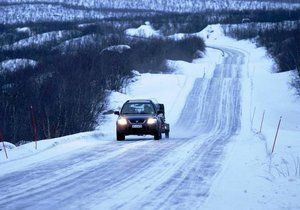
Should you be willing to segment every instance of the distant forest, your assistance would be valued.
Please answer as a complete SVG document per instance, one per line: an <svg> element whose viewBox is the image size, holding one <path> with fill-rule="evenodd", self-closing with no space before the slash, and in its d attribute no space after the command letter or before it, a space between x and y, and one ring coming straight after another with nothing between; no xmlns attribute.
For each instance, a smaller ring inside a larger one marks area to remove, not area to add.
<svg viewBox="0 0 300 210"><path fill-rule="evenodd" d="M181 40L174 40L166 37L175 33L190 33L199 32L209 24L241 24L246 20L254 23L263 22L275 23L289 20L296 21L300 19L300 10L287 11L281 10L209 11L201 13L161 13L121 18L113 17L102 20L94 20L58 22L40 22L21 24L0 24L0 62L11 59L22 58L31 59L37 61L37 65L11 71L0 69L0 129L5 136L5 140L15 144L33 140L34 136L32 126L32 120L36 122L39 139L52 138L85 131L93 130L99 124L99 117L106 109L107 94L112 90L120 91L133 77L132 70L137 70L141 72L159 72L163 73L169 69L165 66L165 59L192 61L198 55L197 51L205 51L205 45L201 37L187 36ZM241 30L229 30L225 33L236 38L246 38L259 37L261 45L266 46L270 53L275 59L281 70L299 69L299 26L296 30L279 31L281 30L267 31L262 30L253 34L242 35ZM163 36L148 39L126 36L123 31L128 28L138 27L146 21L150 21L152 26L161 32ZM50 40L36 43L31 40L32 44L22 47L22 43L30 38L39 39L38 35L54 31L64 31L66 32L52 37L46 37ZM292 55L280 55L282 47ZM15 29L28 27L31 31L19 31ZM295 78L294 83L295 87L299 87L300 81ZM122 45L117 48L108 47Z"/></svg>
<svg viewBox="0 0 300 210"><path fill-rule="evenodd" d="M259 46L265 46L269 53L275 60L278 66L278 71L300 70L300 21L298 22L286 22L285 26L281 23L274 24L274 27L269 27L268 23L258 25L252 24L243 24L247 26L237 25L232 26L228 25L225 29L225 34L233 37L239 39L255 39Z"/></svg>

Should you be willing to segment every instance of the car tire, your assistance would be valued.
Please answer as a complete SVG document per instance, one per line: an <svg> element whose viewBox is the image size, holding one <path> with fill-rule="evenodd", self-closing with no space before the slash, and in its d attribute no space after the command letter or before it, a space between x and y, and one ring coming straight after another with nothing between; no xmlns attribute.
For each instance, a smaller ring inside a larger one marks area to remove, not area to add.
<svg viewBox="0 0 300 210"><path fill-rule="evenodd" d="M162 132L158 131L157 132L154 136L154 140L160 140L161 138L161 133Z"/></svg>
<svg viewBox="0 0 300 210"><path fill-rule="evenodd" d="M167 130L165 133L165 138L169 138L169 132L171 131Z"/></svg>
<svg viewBox="0 0 300 210"><path fill-rule="evenodd" d="M120 141L125 140L125 135L121 133L118 133L118 131L116 137L117 135L117 141Z"/></svg>

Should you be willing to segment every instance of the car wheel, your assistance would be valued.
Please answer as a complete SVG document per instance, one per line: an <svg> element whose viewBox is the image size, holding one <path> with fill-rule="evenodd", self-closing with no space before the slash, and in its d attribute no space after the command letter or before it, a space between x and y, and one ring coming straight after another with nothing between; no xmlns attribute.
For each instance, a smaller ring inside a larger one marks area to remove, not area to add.
<svg viewBox="0 0 300 210"><path fill-rule="evenodd" d="M161 139L161 132L160 131L156 131L158 132L154 135L154 139L157 140Z"/></svg>
<svg viewBox="0 0 300 210"><path fill-rule="evenodd" d="M120 141L125 140L125 135L121 133L118 133L117 131L117 140Z"/></svg>
<svg viewBox="0 0 300 210"><path fill-rule="evenodd" d="M165 133L165 138L169 138L169 131L168 129Z"/></svg>

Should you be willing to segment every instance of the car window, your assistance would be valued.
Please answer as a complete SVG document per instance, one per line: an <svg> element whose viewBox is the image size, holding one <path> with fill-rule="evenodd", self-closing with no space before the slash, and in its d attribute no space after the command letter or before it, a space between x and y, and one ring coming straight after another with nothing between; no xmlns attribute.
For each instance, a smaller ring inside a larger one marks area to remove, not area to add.
<svg viewBox="0 0 300 210"><path fill-rule="evenodd" d="M121 111L121 114L154 114L155 112L153 105L149 103L125 103Z"/></svg>

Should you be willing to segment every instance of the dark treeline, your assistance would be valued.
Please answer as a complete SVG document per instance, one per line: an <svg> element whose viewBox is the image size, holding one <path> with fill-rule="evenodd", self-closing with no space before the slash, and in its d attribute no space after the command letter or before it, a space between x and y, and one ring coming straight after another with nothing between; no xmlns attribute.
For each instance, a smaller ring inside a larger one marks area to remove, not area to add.
<svg viewBox="0 0 300 210"><path fill-rule="evenodd" d="M96 36L93 41L74 49L70 46L64 51L52 47L58 45L55 41L42 48L28 47L23 49L2 51L7 59L20 57L33 58L38 61L37 66L13 71L0 70L0 118L1 116L0 127L4 134L7 141L17 143L22 140L33 140L33 133L31 121L31 105L33 110L37 124L39 139L52 138L80 132L92 130L97 126L99 114L105 110L107 93L111 90L120 90L132 76L131 70L135 69L144 72L155 72L167 70L164 65L166 59L180 59L188 61L192 60L197 50L204 51L205 47L202 39L191 36L177 41L166 38L143 39L126 36L116 33ZM110 46L116 46L121 44L131 46L129 47L106 48ZM97 31L95 28L89 30Z"/></svg>
<svg viewBox="0 0 300 210"><path fill-rule="evenodd" d="M278 66L278 71L282 71L297 70L298 74L292 83L294 87L298 90L300 96L300 79L299 81L300 73L300 22L295 22L293 26L287 23L285 28L283 24L277 24L273 27L269 28L263 25L258 26L254 25L251 27L243 27L238 25L226 28L225 30L226 34L235 38L240 39L244 39L255 38L259 46L265 46L269 54L273 57Z"/></svg>
<svg viewBox="0 0 300 210"><path fill-rule="evenodd" d="M261 25L260 26L254 25L247 27L237 25L230 27L225 28L225 33L228 35L238 39L244 39L255 38L260 46L266 47L271 56L275 58L275 60L278 65L278 71L287 71L297 69L299 69L300 65L300 40L297 38L300 37L300 23L295 23L294 27L287 27L285 28L278 25L271 28ZM256 30L253 28L255 26Z"/></svg>
<svg viewBox="0 0 300 210"><path fill-rule="evenodd" d="M229 24L242 23L243 19L248 19L252 22L278 22L288 20L300 20L300 10L268 9L262 9L258 10L244 10L240 11L232 10L207 10L203 12L193 13L174 13L166 12L164 13L160 12L152 14L146 13L142 15L125 16L108 18L102 20L98 20L66 21L63 22L59 21L47 22L31 22L24 24L14 24L10 25L0 24L0 45L6 42L11 43L29 36L27 33L16 33L15 28L25 26L30 28L32 32L37 34L51 31L64 30L78 30L85 34L94 33L94 32L102 34L120 32L130 27L137 27L146 21L150 21L154 28L161 30L166 35L177 33L191 33L198 32L209 24ZM90 25L85 27L79 27L79 23L90 23Z"/></svg>
<svg viewBox="0 0 300 210"><path fill-rule="evenodd" d="M300 38L299 40L300 34L300 25L299 23L296 29L290 30L268 30L259 34L259 43L267 48L268 52L273 56L281 71L285 71L297 69L300 70Z"/></svg>
<svg viewBox="0 0 300 210"><path fill-rule="evenodd" d="M52 22L32 23L8 25L0 25L0 45L11 44L17 41L31 36L35 34L39 34L51 31L66 30L74 31L74 34L78 34L72 38L74 38L90 34L95 34L104 36L108 34L123 34L123 31L127 28L134 27L138 27L146 21L150 21L154 28L161 31L163 34L168 35L176 33L190 33L199 32L209 24L219 23L226 24L241 23L246 19L252 23L259 22L278 22L286 20L300 20L300 10L294 10L288 11L281 9L274 10L254 10L232 11L225 10L217 11L209 10L205 12L199 13L159 13L155 15L146 16L138 16L118 18L110 18L103 20L96 21L94 20L87 20L83 22L78 21L60 22ZM2 50L0 56L0 61L15 58L26 58L39 59L49 53L49 49L44 49L54 46L44 45L39 49L31 50L33 48L16 50L14 52ZM19 27L29 27L32 34L17 32L15 29ZM81 27L80 23L84 23L85 25Z"/></svg>
<svg viewBox="0 0 300 210"><path fill-rule="evenodd" d="M300 20L300 10L291 10L287 11L282 9L266 10L244 10L240 11L222 10L208 10L204 12L194 13L160 13L148 15L126 16L120 18L114 17L101 20L67 21L61 22L60 21L46 22L29 22L25 24L0 24L0 45L11 44L17 41L31 36L35 34L39 34L51 31L66 30L70 30L81 33L77 35L80 36L93 33L105 35L110 33L114 34L117 33L121 33L127 28L134 27L138 27L146 21L150 21L154 28L161 31L163 34L168 35L176 33L190 33L199 32L209 24L217 24L215 23L228 24L241 23L246 19L252 22L278 22L288 20ZM15 32L17 27L29 27L31 32L32 33L22 32ZM80 23L87 24L83 27L80 26Z"/></svg>
<svg viewBox="0 0 300 210"><path fill-rule="evenodd" d="M90 48L71 54L63 55L59 54L45 57L37 66L11 72L2 73L0 76L1 82L1 109L0 113L1 117L1 127L7 139L13 143L15 143L20 140L32 140L32 131L31 124L30 107L33 106L39 132L39 138L51 138L93 129L97 122L97 118L99 114L103 109L105 105L106 90L117 90L122 85L124 80L130 76L130 67L126 58L128 56L125 52L121 54L113 52L105 53L100 54L98 49Z"/></svg>
<svg viewBox="0 0 300 210"><path fill-rule="evenodd" d="M197 54L197 51L205 51L205 45L202 39L198 37L192 36L187 36L183 39L176 41L172 39L163 39L157 38L146 41L144 40L131 40L132 52L129 58L131 62L133 70L134 68L142 72L154 72L166 70L165 61L166 59L175 60L182 60L190 62L194 59Z"/></svg>
<svg viewBox="0 0 300 210"><path fill-rule="evenodd" d="M158 29L167 35L177 33L190 33L199 32L209 24L229 24L242 23L244 19L249 19L250 22L278 22L288 20L300 20L300 10L292 10L288 11L283 9L276 9L272 10L266 9L259 10L244 10L240 11L232 10L206 10L205 12L191 13L168 13L158 14L148 17L139 16L135 17L111 18L104 20L119 23L124 23L129 22L133 25L138 26L142 24L146 21L150 21L154 28Z"/></svg>

